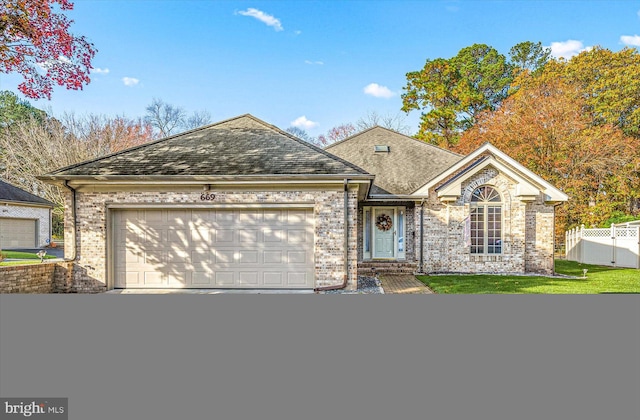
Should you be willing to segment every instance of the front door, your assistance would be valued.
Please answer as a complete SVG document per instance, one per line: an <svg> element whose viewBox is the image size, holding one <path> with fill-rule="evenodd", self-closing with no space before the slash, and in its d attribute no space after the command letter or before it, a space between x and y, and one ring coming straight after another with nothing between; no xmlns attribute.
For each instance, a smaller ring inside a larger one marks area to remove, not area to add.
<svg viewBox="0 0 640 420"><path fill-rule="evenodd" d="M375 209L373 215L374 229L374 249L373 258L394 258L395 244L395 233L396 229L395 222L395 209L387 208Z"/></svg>

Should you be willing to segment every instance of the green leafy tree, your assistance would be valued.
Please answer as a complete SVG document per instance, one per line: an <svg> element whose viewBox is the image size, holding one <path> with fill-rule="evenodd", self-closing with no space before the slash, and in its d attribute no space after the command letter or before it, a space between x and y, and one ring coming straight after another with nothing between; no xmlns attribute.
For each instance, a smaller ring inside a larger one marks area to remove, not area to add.
<svg viewBox="0 0 640 420"><path fill-rule="evenodd" d="M440 58L427 61L423 70L407 73L407 84L404 89L402 111L409 112L415 110L422 110L420 129L416 137L437 145L448 147L457 144L461 133L475 124L477 115L482 111L495 109L506 98L512 77L512 68L505 57L492 47L484 44L475 44L459 51L457 55L449 59Z"/></svg>
<svg viewBox="0 0 640 420"><path fill-rule="evenodd" d="M510 62L515 72L519 72L524 70L533 73L540 71L544 67L551 57L551 52L550 48L542 46L541 42L533 43L535 42L527 41L518 44L511 48L509 52Z"/></svg>
<svg viewBox="0 0 640 420"><path fill-rule="evenodd" d="M34 107L27 101L19 98L17 95L10 91L2 91L0 94L0 127L7 127L17 122L26 120L33 118L40 122L43 122L47 115L44 111Z"/></svg>

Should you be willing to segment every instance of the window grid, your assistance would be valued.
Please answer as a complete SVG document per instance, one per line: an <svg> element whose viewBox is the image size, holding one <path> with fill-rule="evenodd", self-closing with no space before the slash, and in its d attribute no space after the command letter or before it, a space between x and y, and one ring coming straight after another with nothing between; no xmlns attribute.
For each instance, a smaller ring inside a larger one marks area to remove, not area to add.
<svg viewBox="0 0 640 420"><path fill-rule="evenodd" d="M471 197L472 206L470 215L471 231L471 243L470 252L473 254L498 254L502 253L502 207L498 204L501 200L500 196L496 190L487 186L476 188Z"/></svg>

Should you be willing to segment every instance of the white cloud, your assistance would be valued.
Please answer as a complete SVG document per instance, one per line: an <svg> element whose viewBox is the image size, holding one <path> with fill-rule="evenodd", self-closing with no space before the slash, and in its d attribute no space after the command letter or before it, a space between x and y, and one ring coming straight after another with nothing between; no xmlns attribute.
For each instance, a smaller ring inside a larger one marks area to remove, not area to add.
<svg viewBox="0 0 640 420"><path fill-rule="evenodd" d="M380 98L390 98L396 95L395 93L385 86L382 86L376 83L371 83L366 86L363 90L365 94Z"/></svg>
<svg viewBox="0 0 640 420"><path fill-rule="evenodd" d="M100 74L107 74L111 71L107 68L103 68L105 69L95 67L97 68L95 68L93 69L93 73Z"/></svg>
<svg viewBox="0 0 640 420"><path fill-rule="evenodd" d="M130 77L123 77L122 80L125 86L134 86L138 84L139 83L139 79Z"/></svg>
<svg viewBox="0 0 640 420"><path fill-rule="evenodd" d="M253 17L259 20L269 26L273 27L277 31L281 31L284 29L281 24L280 20L271 15L268 14L260 10L253 8L248 8L247 10L238 12L240 15Z"/></svg>
<svg viewBox="0 0 640 420"><path fill-rule="evenodd" d="M300 117L291 122L292 126L307 130L311 129L319 125L319 123L309 120L304 115Z"/></svg>
<svg viewBox="0 0 640 420"><path fill-rule="evenodd" d="M302 32L301 30L297 30L293 32L295 33L294 34L297 36L301 34Z"/></svg>
<svg viewBox="0 0 640 420"><path fill-rule="evenodd" d="M324 65L324 62L322 61L318 61L304 60L305 64L312 65Z"/></svg>
<svg viewBox="0 0 640 420"><path fill-rule="evenodd" d="M624 35L620 37L620 40L623 44L631 46L640 46L640 36L636 35L630 36Z"/></svg>
<svg viewBox="0 0 640 420"><path fill-rule="evenodd" d="M637 14L640 19L640 10L638 10Z"/></svg>
<svg viewBox="0 0 640 420"><path fill-rule="evenodd" d="M585 47L581 41L573 40L566 40L568 41L556 42L552 42L549 48L551 49L551 55L556 58L562 58L569 59L574 56L584 51L588 51L592 49L592 47Z"/></svg>

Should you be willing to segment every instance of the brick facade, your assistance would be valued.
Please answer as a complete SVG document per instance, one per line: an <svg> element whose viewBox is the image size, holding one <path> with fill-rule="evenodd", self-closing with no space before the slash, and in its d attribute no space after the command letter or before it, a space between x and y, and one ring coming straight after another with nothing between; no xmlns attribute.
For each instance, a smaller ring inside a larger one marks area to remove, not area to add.
<svg viewBox="0 0 640 420"><path fill-rule="evenodd" d="M430 191L430 198L425 202L424 217L424 272L497 273L532 273L553 274L553 231L554 207L544 203L541 196L534 201L522 201L516 197L516 183L493 168L487 168L463 182L461 194L457 201L448 203L440 202L435 191ZM496 189L502 197L502 253L493 255L471 254L469 248L464 245L464 220L469 215L471 194L478 186L487 185ZM416 206L415 213L416 226L420 219L420 207Z"/></svg>
<svg viewBox="0 0 640 420"><path fill-rule="evenodd" d="M436 191L431 190L428 198L424 203L423 230L423 273L530 273L553 274L553 248L554 206L544 203L542 196L537 197L534 201L522 201L516 197L516 183L493 168L488 168L471 177L462 183L460 197L455 202L444 202L439 199ZM464 245L464 222L470 211L471 195L476 188L484 185L493 186L502 196L502 253L493 255L471 254L469 248ZM358 213L358 259L364 273L371 263L363 264L363 206L405 206L407 210L406 241L407 253L404 263L414 263L417 271L420 257L420 203L398 202L368 202L359 204ZM378 268L381 272L389 262L383 260Z"/></svg>
<svg viewBox="0 0 640 420"><path fill-rule="evenodd" d="M45 207L39 207L24 205L1 204L0 207L0 218L32 219L37 221L37 247L43 247L49 244L51 237L51 222L50 209Z"/></svg>
<svg viewBox="0 0 640 420"><path fill-rule="evenodd" d="M107 254L107 220L109 213L109 206L127 204L144 206L163 204L170 208L174 206L203 205L200 196L203 190L185 188L183 192L175 190L143 191L138 190L126 191L94 191L90 188L77 191L76 204L78 225L76 229L77 263L69 289L77 291L93 291L112 287L108 285L107 272L108 267ZM295 190L254 190L232 191L216 190L215 205L234 204L267 204L308 203L314 210L315 227L314 252L315 274L315 286L318 287L342 284L344 273L344 193L341 189L330 187L325 189ZM350 187L348 195L349 231L348 278L348 289L355 289L357 285L357 187ZM65 258L72 257L72 224L70 208L71 198L67 193L66 200L65 223Z"/></svg>

